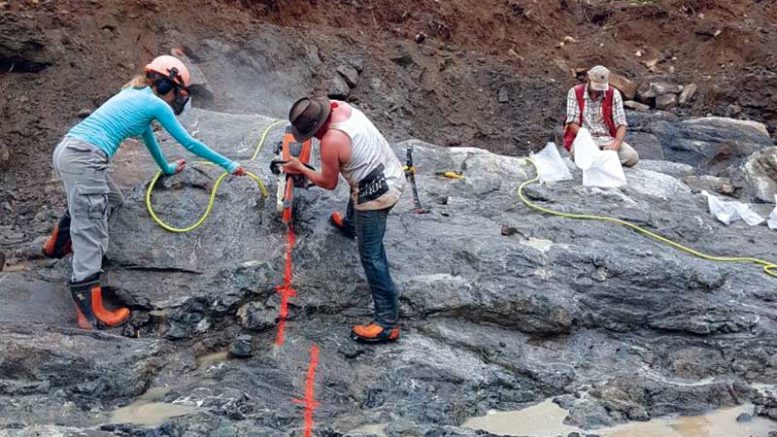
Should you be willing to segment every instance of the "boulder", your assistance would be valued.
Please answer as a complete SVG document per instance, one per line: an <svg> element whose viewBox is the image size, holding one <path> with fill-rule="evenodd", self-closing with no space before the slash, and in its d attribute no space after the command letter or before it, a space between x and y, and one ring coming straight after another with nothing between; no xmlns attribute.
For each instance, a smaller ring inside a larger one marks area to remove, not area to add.
<svg viewBox="0 0 777 437"><path fill-rule="evenodd" d="M341 75L338 74L330 79L327 84L326 92L328 97L333 99L344 100L349 96L351 88Z"/></svg>
<svg viewBox="0 0 777 437"><path fill-rule="evenodd" d="M667 110L677 106L677 95L673 94L664 94L656 97L655 101L655 105L656 109L663 110Z"/></svg>
<svg viewBox="0 0 777 437"><path fill-rule="evenodd" d="M611 71L610 76L610 85L618 89L622 94L625 100L630 100L634 99L637 93L638 88L638 84L627 78L621 75Z"/></svg>
<svg viewBox="0 0 777 437"><path fill-rule="evenodd" d="M189 88L192 93L192 96L202 98L210 101L214 95L213 90L207 79L202 71L191 58L188 57L183 50L177 48L172 50L171 49L171 54L183 61L190 73L190 80L191 82Z"/></svg>
<svg viewBox="0 0 777 437"><path fill-rule="evenodd" d="M774 145L764 125L760 123L716 117L705 117L678 121L664 120L653 118L646 119L639 127L640 130L655 135L661 143L666 158L672 161L685 163L697 167L700 172L709 172L713 175L718 175L732 165L738 165L755 152Z"/></svg>
<svg viewBox="0 0 777 437"><path fill-rule="evenodd" d="M359 79L359 72L353 67L349 65L340 65L336 70L341 77L345 80L349 87L353 88L357 86Z"/></svg>
<svg viewBox="0 0 777 437"><path fill-rule="evenodd" d="M660 96L671 94L677 94L682 91L682 87L674 83L659 81L654 82L644 82L640 85L638 93L640 100L649 99L654 99Z"/></svg>
<svg viewBox="0 0 777 437"><path fill-rule="evenodd" d="M748 158L743 167L750 193L757 202L770 203L774 201L774 195L777 194L777 147L769 147L753 154Z"/></svg>
<svg viewBox="0 0 777 437"><path fill-rule="evenodd" d="M253 356L252 341L252 336L243 334L238 336L229 346L229 356L237 358L249 358Z"/></svg>

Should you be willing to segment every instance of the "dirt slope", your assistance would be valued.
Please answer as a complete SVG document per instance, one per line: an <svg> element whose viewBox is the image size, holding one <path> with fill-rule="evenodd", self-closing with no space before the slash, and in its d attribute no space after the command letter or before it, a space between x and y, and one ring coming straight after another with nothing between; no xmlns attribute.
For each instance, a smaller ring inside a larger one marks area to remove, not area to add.
<svg viewBox="0 0 777 437"><path fill-rule="evenodd" d="M486 0L402 0L387 2L374 0L262 1L193 0L186 2L96 0L18 1L0 3L0 126L0 226L19 225L11 230L26 242L37 234L28 224L45 204L62 205L58 186L40 189L50 177L50 154L58 139L83 115L109 97L151 57L182 46L199 62L204 40L222 40L239 47L261 39L251 54L279 72L310 66L293 52L277 52L275 44L293 42L316 48L324 61L286 94L298 94L324 89L338 62L356 53L363 63L363 79L350 93L349 99L364 108L394 141L412 135L438 144L478 146L507 154L520 154L553 137L563 108L563 95L574 80L570 70L601 62L636 80L659 76L681 84L698 83L700 90L691 105L678 111L685 114L743 115L777 127L777 57L772 50L777 42L777 2L767 1L664 0L660 1ZM204 106L239 112L268 112L263 102L247 102L224 81L216 81L215 98ZM206 73L221 73L213 64ZM497 101L501 89L507 101ZM285 115L276 108L272 116Z"/></svg>

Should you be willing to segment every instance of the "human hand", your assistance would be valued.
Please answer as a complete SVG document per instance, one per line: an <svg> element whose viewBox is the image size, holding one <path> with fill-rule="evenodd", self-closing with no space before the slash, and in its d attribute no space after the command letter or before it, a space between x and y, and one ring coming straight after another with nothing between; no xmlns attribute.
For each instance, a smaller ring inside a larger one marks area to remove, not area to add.
<svg viewBox="0 0 777 437"><path fill-rule="evenodd" d="M186 161L184 159L180 159L175 162L175 169L173 173L173 174L177 174L181 172L185 169L186 165Z"/></svg>
<svg viewBox="0 0 777 437"><path fill-rule="evenodd" d="M237 176L244 176L246 175L246 171L244 167L241 165L240 164L232 173L232 175Z"/></svg>
<svg viewBox="0 0 777 437"><path fill-rule="evenodd" d="M602 150L608 150L615 151L617 152L620 148L621 144L617 141L613 141L612 143L602 146Z"/></svg>
<svg viewBox="0 0 777 437"><path fill-rule="evenodd" d="M292 174L302 174L305 166L298 158L294 157L290 157L290 158L282 167L284 172Z"/></svg>

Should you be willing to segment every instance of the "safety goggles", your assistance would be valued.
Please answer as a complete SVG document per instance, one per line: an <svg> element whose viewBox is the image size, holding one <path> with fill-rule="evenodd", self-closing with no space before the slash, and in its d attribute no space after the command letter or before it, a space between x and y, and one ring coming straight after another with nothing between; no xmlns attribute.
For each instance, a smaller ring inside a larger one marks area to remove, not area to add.
<svg viewBox="0 0 777 437"><path fill-rule="evenodd" d="M187 88L182 86L177 85L174 89L175 96L171 104L172 108L174 111L175 115L180 115L184 110L186 106L190 99L190 93Z"/></svg>

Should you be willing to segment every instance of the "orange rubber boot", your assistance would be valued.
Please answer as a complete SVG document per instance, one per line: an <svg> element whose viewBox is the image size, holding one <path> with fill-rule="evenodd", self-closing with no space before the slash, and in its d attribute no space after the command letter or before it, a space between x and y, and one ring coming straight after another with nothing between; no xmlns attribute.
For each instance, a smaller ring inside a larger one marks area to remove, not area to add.
<svg viewBox="0 0 777 437"><path fill-rule="evenodd" d="M92 330L93 328L92 324L90 323L79 308L77 304L76 306L77 324L79 328L86 330Z"/></svg>
<svg viewBox="0 0 777 437"><path fill-rule="evenodd" d="M70 225L71 219L67 210L54 228L50 237L45 244L42 251L45 256L51 258L62 258L72 252L72 244L70 236Z"/></svg>
<svg viewBox="0 0 777 437"><path fill-rule="evenodd" d="M79 282L71 282L70 286L71 294L76 304L77 323L80 328L85 329L114 327L126 322L130 315L130 310L126 308L121 308L112 311L105 308L103 304L102 290L100 284L100 275L96 274L91 277Z"/></svg>
<svg viewBox="0 0 777 437"><path fill-rule="evenodd" d="M120 325L127 321L131 313L129 309L124 307L112 311L105 308L103 304L102 292L101 287L99 285L92 287L91 291L92 309L97 319L109 327L115 327Z"/></svg>
<svg viewBox="0 0 777 437"><path fill-rule="evenodd" d="M391 329L386 329L376 323L372 323L368 325L357 325L352 329L351 336L353 340L368 343L382 343L393 342L399 339L400 333L400 329L398 326Z"/></svg>

